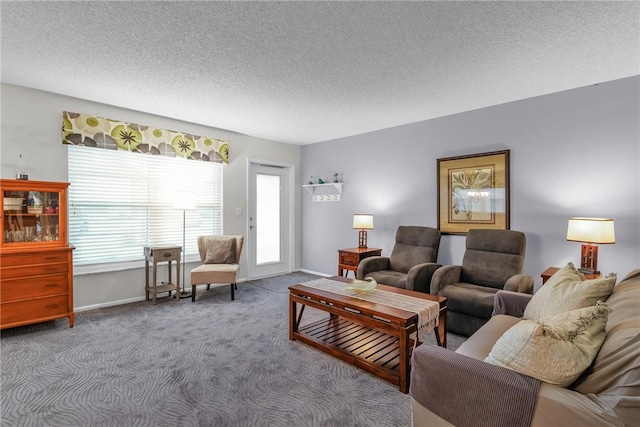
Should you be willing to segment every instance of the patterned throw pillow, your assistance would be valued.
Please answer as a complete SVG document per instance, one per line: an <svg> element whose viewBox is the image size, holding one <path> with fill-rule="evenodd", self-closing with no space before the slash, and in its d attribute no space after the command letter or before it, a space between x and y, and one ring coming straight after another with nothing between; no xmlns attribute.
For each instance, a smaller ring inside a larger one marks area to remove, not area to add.
<svg viewBox="0 0 640 427"><path fill-rule="evenodd" d="M585 280L583 275L576 269L571 262L556 272L534 295L526 306L523 318L535 320L577 309L592 306L599 300L606 300L613 291L617 279L615 274L611 274L605 278Z"/></svg>
<svg viewBox="0 0 640 427"><path fill-rule="evenodd" d="M204 264L232 264L235 260L235 238L221 236L219 237L210 237L207 241L207 250Z"/></svg>
<svg viewBox="0 0 640 427"><path fill-rule="evenodd" d="M497 340L485 361L538 379L548 383L566 387L572 384L590 365L597 354L606 336L605 327L611 310L606 304L599 301L597 305L566 312L537 321L524 319L510 328Z"/></svg>

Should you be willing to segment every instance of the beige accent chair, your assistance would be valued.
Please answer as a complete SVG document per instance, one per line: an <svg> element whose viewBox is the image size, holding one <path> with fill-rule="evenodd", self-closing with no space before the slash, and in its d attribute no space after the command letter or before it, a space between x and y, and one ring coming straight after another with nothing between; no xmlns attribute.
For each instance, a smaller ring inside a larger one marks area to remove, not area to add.
<svg viewBox="0 0 640 427"><path fill-rule="evenodd" d="M191 270L192 302L196 301L196 291L197 285L206 284L209 291L211 284L220 284L229 283L231 290L231 300L235 300L236 277L239 266L240 258L242 250L244 237L241 235L231 235L227 236L199 236L197 239L199 254L203 264Z"/></svg>

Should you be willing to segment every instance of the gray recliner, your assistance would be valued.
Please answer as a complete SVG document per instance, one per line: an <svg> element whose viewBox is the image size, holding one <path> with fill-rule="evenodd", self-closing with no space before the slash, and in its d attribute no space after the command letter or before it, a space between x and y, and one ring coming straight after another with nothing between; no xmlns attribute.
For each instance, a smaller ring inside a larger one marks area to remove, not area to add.
<svg viewBox="0 0 640 427"><path fill-rule="evenodd" d="M356 278L362 280L367 277L373 277L378 283L396 287L428 293L432 275L440 265L436 263L441 235L439 230L430 227L416 226L399 226L396 233L395 244L390 257L378 256L365 258L359 263Z"/></svg>
<svg viewBox="0 0 640 427"><path fill-rule="evenodd" d="M523 274L526 240L525 234L519 231L507 230L473 229L468 232L466 239L466 249L461 266L457 265L444 265L433 274L429 293L448 298L447 330L461 335L470 336L492 317L495 293L501 289L532 294L534 282L532 277Z"/></svg>

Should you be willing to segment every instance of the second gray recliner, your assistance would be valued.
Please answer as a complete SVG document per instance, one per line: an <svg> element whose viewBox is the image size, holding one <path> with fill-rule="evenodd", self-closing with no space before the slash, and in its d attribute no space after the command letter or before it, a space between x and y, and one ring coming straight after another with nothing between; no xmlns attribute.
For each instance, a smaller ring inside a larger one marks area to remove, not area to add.
<svg viewBox="0 0 640 427"><path fill-rule="evenodd" d="M533 277L523 274L526 243L526 237L524 233L512 230L472 229L467 233L465 254L461 265L444 265L433 276L429 293L448 298L448 316L447 327L448 331L467 336L471 335L491 318L495 294L499 289L533 294Z"/></svg>

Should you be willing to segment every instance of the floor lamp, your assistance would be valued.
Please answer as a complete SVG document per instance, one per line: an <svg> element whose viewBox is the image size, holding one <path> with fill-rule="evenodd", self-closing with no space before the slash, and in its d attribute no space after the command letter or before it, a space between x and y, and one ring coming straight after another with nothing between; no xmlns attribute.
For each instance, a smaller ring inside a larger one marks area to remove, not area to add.
<svg viewBox="0 0 640 427"><path fill-rule="evenodd" d="M173 208L175 209L182 210L183 214L183 232L182 255L182 290L179 295L179 298L187 298L191 297L191 291L186 291L186 210L195 210L196 206L196 198L194 193L180 192L175 195L174 198Z"/></svg>

